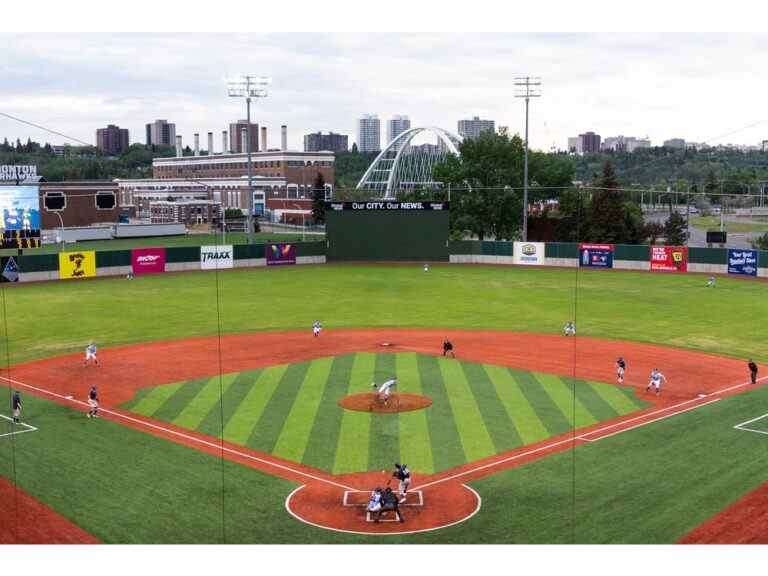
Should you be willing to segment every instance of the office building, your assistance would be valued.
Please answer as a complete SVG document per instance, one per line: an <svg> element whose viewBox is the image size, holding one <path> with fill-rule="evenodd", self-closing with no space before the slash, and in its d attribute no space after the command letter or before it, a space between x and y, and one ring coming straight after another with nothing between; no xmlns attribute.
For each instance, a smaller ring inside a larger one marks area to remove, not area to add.
<svg viewBox="0 0 768 576"><path fill-rule="evenodd" d="M174 123L170 123L166 120L159 119L154 122L146 124L146 145L165 146L171 147L175 145L176 128Z"/></svg>
<svg viewBox="0 0 768 576"><path fill-rule="evenodd" d="M668 148L679 150L686 150L686 143L684 139L678 138L672 138L674 139L665 140L663 143L663 147Z"/></svg>
<svg viewBox="0 0 768 576"><path fill-rule="evenodd" d="M601 147L603 151L607 151L624 152L631 153L640 148L651 148L650 138L646 137L644 138L628 137L620 135L615 137L607 137L602 143Z"/></svg>
<svg viewBox="0 0 768 576"><path fill-rule="evenodd" d="M304 152L330 151L337 152L346 152L348 149L348 136L331 132L324 134L321 131L316 133L308 134L304 136Z"/></svg>
<svg viewBox="0 0 768 576"><path fill-rule="evenodd" d="M495 120L485 120L475 116L474 118L465 120L458 120L458 133L463 138L476 138L483 132L488 131L495 132Z"/></svg>
<svg viewBox="0 0 768 576"><path fill-rule="evenodd" d="M581 142L582 150L582 154L599 153L601 149L601 136L590 131L579 135Z"/></svg>
<svg viewBox="0 0 768 576"><path fill-rule="evenodd" d="M110 156L118 155L127 150L129 146L129 131L126 129L122 129L115 125L109 125L105 128L96 129L96 147L103 153Z"/></svg>
<svg viewBox="0 0 768 576"><path fill-rule="evenodd" d="M367 114L358 120L358 134L357 143L359 152L377 152L381 150L380 120L377 115L373 115Z"/></svg>

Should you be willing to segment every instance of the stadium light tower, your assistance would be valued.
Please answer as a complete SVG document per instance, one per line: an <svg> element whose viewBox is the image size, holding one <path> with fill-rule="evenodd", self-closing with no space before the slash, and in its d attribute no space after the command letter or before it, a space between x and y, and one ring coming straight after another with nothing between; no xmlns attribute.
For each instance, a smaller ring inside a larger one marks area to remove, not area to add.
<svg viewBox="0 0 768 576"><path fill-rule="evenodd" d="M246 146L247 158L248 188L248 199L247 204L248 208L247 221L247 241L250 245L252 239L253 223L252 219L254 210L252 178L251 122L251 117L250 110L252 98L263 98L268 96L267 86L271 84L271 78L252 75L243 75L227 80L228 97L246 98L247 116L246 136L247 140Z"/></svg>
<svg viewBox="0 0 768 576"><path fill-rule="evenodd" d="M516 89L515 98L525 98L525 124L524 159L523 208L523 221L522 240L527 242L528 190L528 154L529 140L528 136L529 128L529 99L541 96L541 77L522 76L515 78L514 85L518 87Z"/></svg>

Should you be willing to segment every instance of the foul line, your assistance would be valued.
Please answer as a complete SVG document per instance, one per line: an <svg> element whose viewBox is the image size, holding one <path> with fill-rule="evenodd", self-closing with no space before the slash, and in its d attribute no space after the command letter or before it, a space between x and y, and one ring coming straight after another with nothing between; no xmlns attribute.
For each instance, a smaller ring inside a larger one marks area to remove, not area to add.
<svg viewBox="0 0 768 576"><path fill-rule="evenodd" d="M21 434L27 432L37 431L39 429L35 427L22 422L20 422L15 425L23 426L27 429L23 430L19 430L12 432L0 434L0 438L15 435ZM0 418L1 418L9 422L13 422L13 419L4 415L0 414Z"/></svg>
<svg viewBox="0 0 768 576"><path fill-rule="evenodd" d="M615 432L591 441L587 436L591 436L607 430L612 429L630 422L642 419L702 400L702 398L695 398L626 420L599 428L595 430L544 445L534 449L492 462L417 486L414 490L422 489L484 470L491 468L569 443L574 443L578 440L589 442L594 442L668 418L686 412L693 410L720 400L720 398L705 402L684 410L679 411ZM705 397L720 395L738 388L751 385L751 380L718 390L707 395ZM768 375L757 380L758 381L768 379Z"/></svg>
<svg viewBox="0 0 768 576"><path fill-rule="evenodd" d="M170 429L107 409L99 408L99 411L120 418L188 440L254 461L280 469L321 482L327 483L346 490L354 490L350 487L288 466L267 460L233 449ZM0 376L0 379L64 400L84 406L89 405L85 402L44 389L37 387L6 377Z"/></svg>

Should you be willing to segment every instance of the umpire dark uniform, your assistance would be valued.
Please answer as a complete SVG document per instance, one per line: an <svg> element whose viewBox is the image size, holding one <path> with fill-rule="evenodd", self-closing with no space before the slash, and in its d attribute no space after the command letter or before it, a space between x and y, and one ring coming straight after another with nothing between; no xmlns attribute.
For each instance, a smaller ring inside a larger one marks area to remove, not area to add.
<svg viewBox="0 0 768 576"><path fill-rule="evenodd" d="M750 372L751 383L756 385L758 371L758 367L757 366L752 359L750 359L748 365Z"/></svg>
<svg viewBox="0 0 768 576"><path fill-rule="evenodd" d="M390 487L387 487L382 497L382 505L381 512L388 511L394 511L396 517L399 522L404 522L404 518L400 512L399 508L399 504L397 496Z"/></svg>

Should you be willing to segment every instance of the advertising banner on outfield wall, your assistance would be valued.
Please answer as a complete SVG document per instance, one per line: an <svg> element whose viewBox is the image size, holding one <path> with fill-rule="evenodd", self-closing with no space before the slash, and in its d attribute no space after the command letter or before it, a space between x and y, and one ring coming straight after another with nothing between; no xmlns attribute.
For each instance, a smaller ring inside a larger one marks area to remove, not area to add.
<svg viewBox="0 0 768 576"><path fill-rule="evenodd" d="M230 245L221 245L219 246L201 246L200 253L201 269L205 270L234 268L233 247Z"/></svg>
<svg viewBox="0 0 768 576"><path fill-rule="evenodd" d="M96 251L80 251L78 252L63 252L59 253L59 275L60 279L78 279L92 277L96 276Z"/></svg>
<svg viewBox="0 0 768 576"><path fill-rule="evenodd" d="M532 265L543 265L545 256L545 243L541 242L514 242L513 247L513 264Z"/></svg>
<svg viewBox="0 0 768 576"><path fill-rule="evenodd" d="M733 274L753 276L757 276L757 271L758 267L757 260L757 250L746 250L728 249L728 273Z"/></svg>
<svg viewBox="0 0 768 576"><path fill-rule="evenodd" d="M580 267L588 267L609 268L613 268L613 260L614 246L611 244L590 244L582 243L579 245Z"/></svg>
<svg viewBox="0 0 768 576"><path fill-rule="evenodd" d="M165 248L146 248L142 249L133 249L131 258L132 266L132 271L134 275L153 273L161 273L165 271L165 265L166 257Z"/></svg>
<svg viewBox="0 0 768 576"><path fill-rule="evenodd" d="M279 243L269 244L266 250L266 263L268 266L277 265L292 265L296 264L296 248L295 244Z"/></svg>
<svg viewBox="0 0 768 576"><path fill-rule="evenodd" d="M680 272L687 272L688 256L688 247L662 246L651 246L651 252L650 271Z"/></svg>

